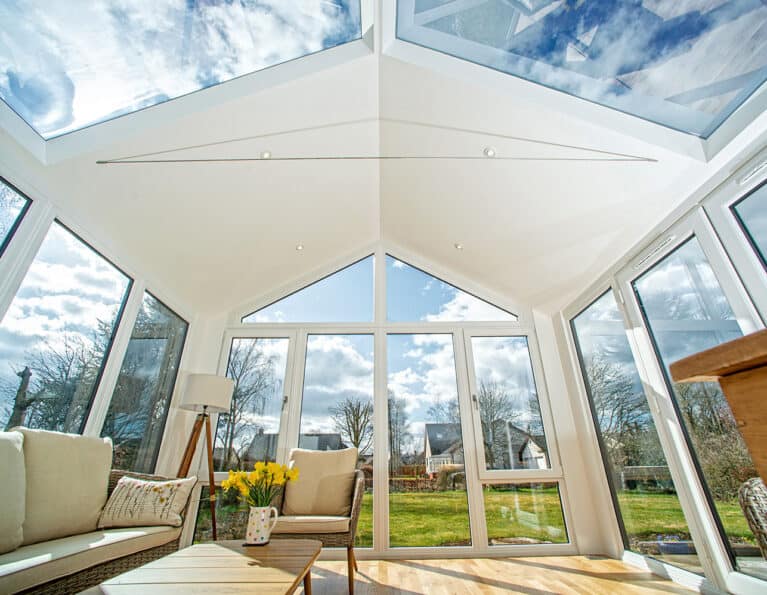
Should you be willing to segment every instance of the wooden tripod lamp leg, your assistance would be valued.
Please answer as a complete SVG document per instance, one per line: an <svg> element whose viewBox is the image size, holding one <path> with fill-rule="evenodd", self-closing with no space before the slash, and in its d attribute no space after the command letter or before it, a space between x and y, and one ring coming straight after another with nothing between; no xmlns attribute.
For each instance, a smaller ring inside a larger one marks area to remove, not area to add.
<svg viewBox="0 0 767 595"><path fill-rule="evenodd" d="M177 475L177 477L182 478L186 477L189 471L199 438L202 429L203 419L203 413L197 415L194 425L181 462Z"/></svg>
<svg viewBox="0 0 767 595"><path fill-rule="evenodd" d="M216 490L214 478L213 463L213 451L211 429L210 419L209 415L205 414L206 435L207 455L207 462L209 478L209 495L212 530L212 538L215 542L217 539L217 534L215 510L216 496Z"/></svg>

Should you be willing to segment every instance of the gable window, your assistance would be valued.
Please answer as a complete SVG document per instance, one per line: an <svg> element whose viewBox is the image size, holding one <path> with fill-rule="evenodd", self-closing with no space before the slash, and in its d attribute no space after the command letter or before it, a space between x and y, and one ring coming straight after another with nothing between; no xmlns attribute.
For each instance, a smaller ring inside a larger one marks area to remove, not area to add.
<svg viewBox="0 0 767 595"><path fill-rule="evenodd" d="M129 278L60 223L55 221L51 227L0 325L0 422L6 428L20 425L35 428L73 432L82 432L102 372L131 282Z"/></svg>
<svg viewBox="0 0 767 595"><path fill-rule="evenodd" d="M371 255L340 270L320 280L242 318L242 323L319 322L368 322L373 320L373 280L374 256Z"/></svg>
<svg viewBox="0 0 767 595"><path fill-rule="evenodd" d="M387 320L395 322L425 321L432 322L445 321L449 322L466 321L489 321L508 322L518 320L516 316L400 260L387 254L386 259L387 283Z"/></svg>

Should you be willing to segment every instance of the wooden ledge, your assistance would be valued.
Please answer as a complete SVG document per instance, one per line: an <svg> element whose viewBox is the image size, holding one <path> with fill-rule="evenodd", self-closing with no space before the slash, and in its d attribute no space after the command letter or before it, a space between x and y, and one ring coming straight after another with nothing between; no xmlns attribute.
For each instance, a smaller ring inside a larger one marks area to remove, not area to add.
<svg viewBox="0 0 767 595"><path fill-rule="evenodd" d="M670 371L672 379L677 382L689 382L716 381L723 377L767 365L767 328L722 344L710 349L689 356L671 364Z"/></svg>

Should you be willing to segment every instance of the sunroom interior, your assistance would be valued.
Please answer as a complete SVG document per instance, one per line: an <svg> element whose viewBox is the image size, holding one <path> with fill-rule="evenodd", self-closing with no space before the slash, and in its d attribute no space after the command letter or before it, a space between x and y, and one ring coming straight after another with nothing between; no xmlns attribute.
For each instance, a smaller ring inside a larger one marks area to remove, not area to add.
<svg viewBox="0 0 767 595"><path fill-rule="evenodd" d="M76 14L67 6L31 0L0 5L4 29L0 42L0 419L4 431L17 426L112 438L114 468L174 477L196 416L179 408L190 374L215 374L235 381L231 408L212 417L218 537L242 539L242 507L219 488L230 470L251 468L256 461L287 462L291 449L357 449L366 484L355 544L358 560L595 555L618 559L699 591L753 593L767 590L767 561L738 501L739 487L758 472L717 383L676 384L668 367L681 358L765 328L767 304L767 5L761 0L380 0L94 3ZM190 474L199 477L180 545L211 541L208 463L198 447ZM343 553L329 549L322 556L340 560Z"/></svg>

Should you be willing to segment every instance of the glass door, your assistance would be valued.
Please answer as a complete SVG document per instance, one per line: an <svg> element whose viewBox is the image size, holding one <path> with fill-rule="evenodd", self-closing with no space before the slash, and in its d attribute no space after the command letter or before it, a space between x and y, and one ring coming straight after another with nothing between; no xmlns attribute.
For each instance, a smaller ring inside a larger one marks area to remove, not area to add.
<svg viewBox="0 0 767 595"><path fill-rule="evenodd" d="M730 567L757 576L767 576L767 571L737 500L739 485L757 474L728 405L717 383L677 384L670 379L669 367L674 361L754 331L760 326L758 317L702 217L696 213L669 233L674 239L666 249L623 273L621 283L632 324L641 326L646 332L647 358L655 359L660 383L655 385L657 413L671 430L666 436L670 450L681 453L678 472L687 472L693 481L685 481L683 489L687 492L687 512L694 515L690 524L697 525L700 533L685 552L680 551L678 555L693 557L703 552L711 555L712 569L722 583Z"/></svg>

